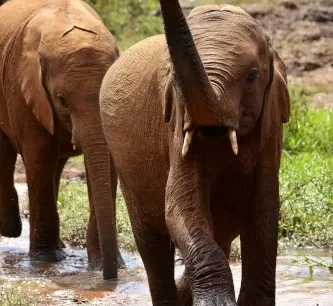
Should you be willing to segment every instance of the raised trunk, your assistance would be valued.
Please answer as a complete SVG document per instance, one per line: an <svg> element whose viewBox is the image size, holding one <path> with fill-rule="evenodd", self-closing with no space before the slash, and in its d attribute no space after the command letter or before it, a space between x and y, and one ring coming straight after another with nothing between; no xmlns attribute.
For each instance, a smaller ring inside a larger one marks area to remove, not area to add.
<svg viewBox="0 0 333 306"><path fill-rule="evenodd" d="M113 279L117 278L117 242L116 235L115 212L112 193L112 188L111 184L117 182L112 182L111 177L111 168L110 155L102 129L100 121L95 119L93 125L87 122L93 122L91 118L84 122L83 126L78 127L80 141L83 151L85 159L86 169L89 179L89 185L93 203L92 203L96 216L99 241L103 263L103 275L104 279Z"/></svg>
<svg viewBox="0 0 333 306"><path fill-rule="evenodd" d="M198 125L224 125L232 128L236 128L224 115L224 111L225 105L218 98L208 78L184 15L181 8L178 0L160 0L162 14L164 22L166 36L167 42L177 81L182 92L186 105L186 107L193 122Z"/></svg>

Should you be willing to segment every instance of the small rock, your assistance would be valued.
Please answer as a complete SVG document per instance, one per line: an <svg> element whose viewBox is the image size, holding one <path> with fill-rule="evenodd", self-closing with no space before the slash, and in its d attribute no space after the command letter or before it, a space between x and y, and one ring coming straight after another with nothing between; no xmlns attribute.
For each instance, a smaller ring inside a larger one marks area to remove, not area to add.
<svg viewBox="0 0 333 306"><path fill-rule="evenodd" d="M303 71L311 71L317 69L321 67L321 64L317 63L319 62L315 62L310 60L305 62L304 61L303 67Z"/></svg>
<svg viewBox="0 0 333 306"><path fill-rule="evenodd" d="M274 6L269 4L255 4L247 6L245 10L246 10L248 14L249 14L254 18L259 18L272 14L274 10Z"/></svg>
<svg viewBox="0 0 333 306"><path fill-rule="evenodd" d="M281 4L284 8L292 10L298 9L298 8L297 4L293 1L292 1L284 0L286 1L282 1Z"/></svg>
<svg viewBox="0 0 333 306"><path fill-rule="evenodd" d="M307 13L307 14L304 15L304 18L308 19L308 20L317 22L322 23L332 22L333 20L333 10L331 9L326 8L324 9L318 9L310 8Z"/></svg>

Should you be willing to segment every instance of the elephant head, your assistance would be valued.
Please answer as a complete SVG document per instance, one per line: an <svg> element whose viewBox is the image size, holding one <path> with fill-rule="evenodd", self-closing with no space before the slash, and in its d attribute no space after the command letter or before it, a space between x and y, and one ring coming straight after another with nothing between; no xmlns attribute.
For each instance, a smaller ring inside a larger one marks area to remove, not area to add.
<svg viewBox="0 0 333 306"><path fill-rule="evenodd" d="M187 24L178 1L161 0L162 15L164 20L166 37L174 71L166 89L164 108L164 119L168 122L175 107L171 101L179 101L182 108L183 115L179 116L182 121L178 126L182 129L177 134L179 139L185 134L184 138L177 141L182 143L182 154L186 155L196 130L204 134L214 133L223 134L228 132L233 152L237 155L238 151L237 137L245 136L253 131L259 121L261 125L261 147L265 146L270 132L270 125L272 112L280 113L278 119L281 123L289 121L289 98L286 83L285 66L271 45L270 39L255 20L242 9L228 5L209 5L196 8L190 13ZM279 96L273 94L279 91Z"/></svg>
<svg viewBox="0 0 333 306"><path fill-rule="evenodd" d="M104 278L116 278L117 272L116 242L114 216L114 209L112 201L111 178L112 167L111 158L102 129L98 101L99 89L104 75L107 70L118 57L118 49L112 36L94 14L86 14L81 5L77 7L72 6L71 19L66 12L50 6L42 9L24 24L17 35L21 35L21 39L20 52L19 66L17 70L17 80L26 104L40 124L52 135L60 138L57 143L73 143L68 148L69 156L83 152L84 156L88 180L88 188L93 203L92 208L96 214L99 242L104 263Z"/></svg>

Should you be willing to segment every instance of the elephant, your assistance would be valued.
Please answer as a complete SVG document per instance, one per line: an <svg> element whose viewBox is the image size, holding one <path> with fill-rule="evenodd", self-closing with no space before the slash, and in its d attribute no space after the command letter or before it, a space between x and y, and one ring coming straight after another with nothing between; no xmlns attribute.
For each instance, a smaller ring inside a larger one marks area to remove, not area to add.
<svg viewBox="0 0 333 306"><path fill-rule="evenodd" d="M103 279L113 279L117 277L117 255L121 259L117 246L115 222L115 199L118 179L102 128L99 106L99 91L103 76L120 55L115 40L94 10L82 0L30 0L13 0L5 3L0 8L0 138L0 234L9 237L17 237L21 235L22 226L19 211L18 199L13 177L17 155L21 154L26 170L29 197L30 223L30 244L29 255L34 260L51 262L63 260L67 254L62 250L59 232L59 218L57 210L57 199L61 174L68 159L83 153L87 179L90 214L87 232L87 248L89 262L93 268L103 266Z"/></svg>
<svg viewBox="0 0 333 306"><path fill-rule="evenodd" d="M177 0L159 0L166 34L147 38L126 50L108 71L103 79L100 94L100 111L106 139L115 164L130 218L135 240L146 270L153 305L250 306L275 306L275 277L277 252L279 201L279 171L282 146L283 124L289 120L290 105L285 65L272 45L269 37L259 24L241 8L229 5L208 5L195 7L186 19ZM237 303L228 258L232 241L239 235L241 241L242 275L241 288ZM174 275L174 248L179 249L184 258L185 268L183 276L176 282Z"/></svg>

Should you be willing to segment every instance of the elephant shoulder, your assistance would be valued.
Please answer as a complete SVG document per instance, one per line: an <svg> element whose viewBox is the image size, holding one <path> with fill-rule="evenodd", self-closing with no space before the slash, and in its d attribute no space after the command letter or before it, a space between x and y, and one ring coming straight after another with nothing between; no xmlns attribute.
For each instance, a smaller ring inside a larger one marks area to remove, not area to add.
<svg viewBox="0 0 333 306"><path fill-rule="evenodd" d="M158 35L146 39L134 45L125 51L114 64L110 67L103 80L100 95L100 101L101 105L104 110L112 108L111 114L117 114L116 109L121 106L122 108L126 105L131 105L132 108L140 108L142 104L146 103L147 97L151 95L158 90L158 82L157 77L158 75L159 63L163 57L163 52L165 45L165 39L163 35Z"/></svg>
<svg viewBox="0 0 333 306"><path fill-rule="evenodd" d="M121 54L119 58L109 69L104 78L103 85L108 86L104 83L112 84L112 88L117 88L117 86L123 87L125 85L132 88L142 85L143 82L151 82L150 78L157 72L160 60L163 56L163 47L165 43L164 35L158 35L146 39L139 42L134 45Z"/></svg>

